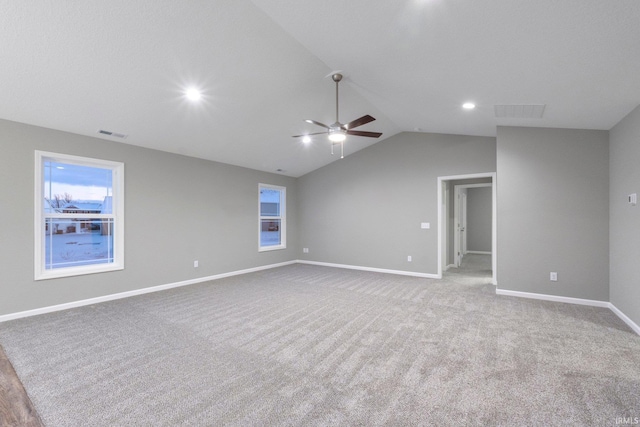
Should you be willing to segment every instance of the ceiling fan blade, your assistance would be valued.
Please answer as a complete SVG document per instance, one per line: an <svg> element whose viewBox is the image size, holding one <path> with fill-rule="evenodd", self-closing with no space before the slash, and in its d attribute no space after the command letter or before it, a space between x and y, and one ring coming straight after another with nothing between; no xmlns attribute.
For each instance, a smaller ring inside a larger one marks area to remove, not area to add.
<svg viewBox="0 0 640 427"><path fill-rule="evenodd" d="M364 125L377 119L369 115L365 115L346 124L341 127L348 130Z"/></svg>
<svg viewBox="0 0 640 427"><path fill-rule="evenodd" d="M306 119L305 122L313 124L329 129L329 126L328 126L324 124L314 120Z"/></svg>
<svg viewBox="0 0 640 427"><path fill-rule="evenodd" d="M349 135L357 136L370 137L376 138L380 137L383 133L375 132L362 131L352 130L348 130L345 132Z"/></svg>
<svg viewBox="0 0 640 427"><path fill-rule="evenodd" d="M297 135L291 136L295 138L298 137L302 137L316 135L325 135L329 133L327 132L315 132L317 133L312 133Z"/></svg>

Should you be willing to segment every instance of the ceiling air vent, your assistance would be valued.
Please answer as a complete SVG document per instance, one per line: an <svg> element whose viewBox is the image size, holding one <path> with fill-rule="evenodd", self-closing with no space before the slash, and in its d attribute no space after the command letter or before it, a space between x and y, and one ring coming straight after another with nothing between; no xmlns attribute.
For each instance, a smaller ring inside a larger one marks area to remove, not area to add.
<svg viewBox="0 0 640 427"><path fill-rule="evenodd" d="M120 133L113 132L105 130L100 129L99 131L98 129L98 133L103 135L115 137L123 139L127 138L128 135Z"/></svg>
<svg viewBox="0 0 640 427"><path fill-rule="evenodd" d="M494 105L495 118L531 119L542 118L546 104L531 104L527 105L525 104L521 105L515 104L510 105Z"/></svg>

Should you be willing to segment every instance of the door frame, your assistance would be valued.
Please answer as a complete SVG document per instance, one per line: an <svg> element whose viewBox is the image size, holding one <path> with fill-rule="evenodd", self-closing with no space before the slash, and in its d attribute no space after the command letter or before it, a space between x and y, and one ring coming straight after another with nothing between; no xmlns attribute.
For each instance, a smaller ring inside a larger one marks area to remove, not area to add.
<svg viewBox="0 0 640 427"><path fill-rule="evenodd" d="M446 185L447 181L441 181L439 184L439 190L441 193L438 197L439 201L438 214L439 216L441 209L444 213L448 212L448 208L450 201L452 190ZM446 256L442 257L439 255L438 260L439 268L437 272L437 277L442 278L441 272L446 270L449 267L446 264ZM443 246L438 249L438 253L447 254L449 246L448 239L442 239L444 240L437 242ZM445 214L442 218L444 229L447 230L449 218ZM440 225L440 218L438 222Z"/></svg>
<svg viewBox="0 0 640 427"><path fill-rule="evenodd" d="M437 177L438 217L438 271L437 276L441 279L443 271L443 259L446 259L446 254L443 253L443 248L446 248L444 233L446 232L446 225L447 219L444 210L445 197L443 189L447 181L451 181L481 178L491 178L492 196L492 283L497 286L497 260L498 256L497 251L497 174L494 172L482 173L461 175L441 176ZM477 184L469 184L469 186L477 186Z"/></svg>

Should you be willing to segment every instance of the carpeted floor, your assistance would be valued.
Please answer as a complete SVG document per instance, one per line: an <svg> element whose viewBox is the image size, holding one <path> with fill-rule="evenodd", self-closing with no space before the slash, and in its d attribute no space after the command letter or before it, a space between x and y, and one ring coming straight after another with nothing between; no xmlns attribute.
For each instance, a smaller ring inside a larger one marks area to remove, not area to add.
<svg viewBox="0 0 640 427"><path fill-rule="evenodd" d="M617 426L622 418L640 417L640 339L608 309L498 296L482 263L449 271L443 281L299 264L141 296L0 324L0 340L46 426L305 425L392 425Z"/></svg>

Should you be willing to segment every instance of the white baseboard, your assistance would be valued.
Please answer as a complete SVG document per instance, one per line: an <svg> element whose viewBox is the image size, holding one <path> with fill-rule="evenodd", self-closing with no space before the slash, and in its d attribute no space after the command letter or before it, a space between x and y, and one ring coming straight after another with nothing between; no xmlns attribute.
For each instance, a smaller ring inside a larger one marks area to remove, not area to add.
<svg viewBox="0 0 640 427"><path fill-rule="evenodd" d="M591 300L578 298L557 296L544 294L532 293L499 289L496 289L496 295L512 296L524 298L534 299L574 304L609 308L610 303L606 301Z"/></svg>
<svg viewBox="0 0 640 427"><path fill-rule="evenodd" d="M470 250L465 253L467 254L478 254L487 255L491 255L491 251L472 251Z"/></svg>
<svg viewBox="0 0 640 427"><path fill-rule="evenodd" d="M456 267L455 264L450 264L446 266L444 270L444 271L448 271L450 268L454 268Z"/></svg>
<svg viewBox="0 0 640 427"><path fill-rule="evenodd" d="M614 305L611 303L609 303L609 308L622 320L637 334L640 335L640 326L634 322Z"/></svg>
<svg viewBox="0 0 640 427"><path fill-rule="evenodd" d="M424 278L428 278L441 279L441 277L436 274L422 273L408 271L385 269L369 267L349 265L330 263L313 261L301 260L297 260L298 263L305 264L322 266L349 269L366 271L383 273L401 275L417 277Z"/></svg>
<svg viewBox="0 0 640 427"><path fill-rule="evenodd" d="M235 271L173 283L144 288L82 300L30 310L2 315L0 315L0 323L20 318L33 316L48 313L115 300L175 288L228 277L260 271L297 263L294 261L282 262L284 263L273 264Z"/></svg>
<svg viewBox="0 0 640 427"><path fill-rule="evenodd" d="M608 308L629 326L636 334L640 335L640 327L621 311L610 302L567 297L556 296L550 295L506 290L496 289L496 294L498 295L511 296L534 299L575 304Z"/></svg>

